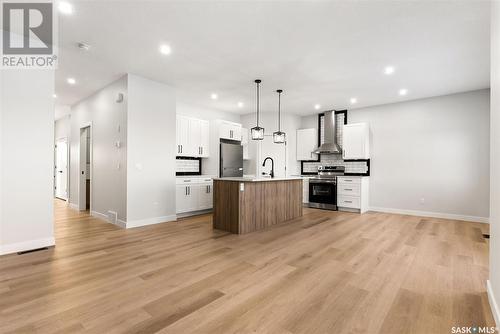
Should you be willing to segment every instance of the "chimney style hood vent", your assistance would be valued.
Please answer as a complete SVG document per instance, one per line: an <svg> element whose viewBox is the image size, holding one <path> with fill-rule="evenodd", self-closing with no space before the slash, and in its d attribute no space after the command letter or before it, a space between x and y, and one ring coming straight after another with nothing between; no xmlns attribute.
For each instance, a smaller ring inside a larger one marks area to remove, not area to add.
<svg viewBox="0 0 500 334"><path fill-rule="evenodd" d="M312 152L318 154L338 154L342 153L342 150L338 144L337 141L336 117L334 111L326 111L324 114L324 143Z"/></svg>

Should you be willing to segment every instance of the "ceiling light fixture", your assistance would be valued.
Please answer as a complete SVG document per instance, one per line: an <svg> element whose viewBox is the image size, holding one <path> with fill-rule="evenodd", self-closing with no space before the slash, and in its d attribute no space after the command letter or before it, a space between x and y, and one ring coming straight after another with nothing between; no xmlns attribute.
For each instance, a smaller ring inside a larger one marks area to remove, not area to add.
<svg viewBox="0 0 500 334"><path fill-rule="evenodd" d="M57 94L53 94L53 98L57 98Z"/></svg>
<svg viewBox="0 0 500 334"><path fill-rule="evenodd" d="M216 93L212 93L210 97L212 98L210 99L217 100L218 99L218 95Z"/></svg>
<svg viewBox="0 0 500 334"><path fill-rule="evenodd" d="M355 98L351 98L350 101L351 104L356 104L357 103L357 99Z"/></svg>
<svg viewBox="0 0 500 334"><path fill-rule="evenodd" d="M58 7L59 11L63 14L64 14L68 15L73 14L73 8L72 4L69 3L64 1L60 1L62 2L59 2Z"/></svg>
<svg viewBox="0 0 500 334"><path fill-rule="evenodd" d="M243 102L239 102L238 101L237 106L240 108L244 107L244 103Z"/></svg>
<svg viewBox="0 0 500 334"><path fill-rule="evenodd" d="M165 44L161 45L160 45L159 49L160 53L165 54L163 55L167 55L171 54L172 51L170 46Z"/></svg>
<svg viewBox="0 0 500 334"><path fill-rule="evenodd" d="M256 101L257 99L256 108L256 127L251 128L251 136L252 140L263 140L264 138L264 128L260 127L259 125L260 93L260 86L261 80L257 78L254 82L256 83Z"/></svg>
<svg viewBox="0 0 500 334"><path fill-rule="evenodd" d="M403 96L407 95L408 91L407 89L400 89L399 91L399 95L402 96Z"/></svg>
<svg viewBox="0 0 500 334"><path fill-rule="evenodd" d="M68 78L67 81L68 84L72 85L76 84L76 80L73 78Z"/></svg>
<svg viewBox="0 0 500 334"><path fill-rule="evenodd" d="M393 74L395 70L396 69L392 66L386 66L384 70L384 74L389 75Z"/></svg>
<svg viewBox="0 0 500 334"><path fill-rule="evenodd" d="M315 110L319 110L321 107L321 105L319 104L315 104L314 107Z"/></svg>
<svg viewBox="0 0 500 334"><path fill-rule="evenodd" d="M281 131L281 93L284 91L280 89L279 88L276 92L278 93L278 131L274 132L273 135L273 139L274 143L280 144L285 143L286 137L286 133Z"/></svg>

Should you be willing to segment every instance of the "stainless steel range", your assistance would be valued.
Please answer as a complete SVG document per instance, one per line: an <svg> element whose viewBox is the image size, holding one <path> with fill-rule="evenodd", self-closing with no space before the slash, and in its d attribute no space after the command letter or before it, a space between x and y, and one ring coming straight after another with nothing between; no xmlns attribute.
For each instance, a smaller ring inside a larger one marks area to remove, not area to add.
<svg viewBox="0 0 500 334"><path fill-rule="evenodd" d="M333 210L337 210L337 176L343 176L346 168L342 166L318 166L318 176L309 180L309 207Z"/></svg>

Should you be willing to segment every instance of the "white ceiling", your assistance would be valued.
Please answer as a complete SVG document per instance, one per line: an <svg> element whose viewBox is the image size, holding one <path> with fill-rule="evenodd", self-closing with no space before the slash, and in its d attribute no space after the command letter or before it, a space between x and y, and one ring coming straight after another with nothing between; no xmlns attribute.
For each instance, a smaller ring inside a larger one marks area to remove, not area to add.
<svg viewBox="0 0 500 334"><path fill-rule="evenodd" d="M74 1L74 14L60 17L60 62L56 77L57 104L72 104L128 72L140 75L172 85L177 89L179 99L204 107L245 114L255 110L255 95L254 78L262 79L262 111L275 111L277 103L276 89L283 89L283 111L303 115L317 113L313 106L317 103L324 109L337 109L367 106L478 89L489 87L489 3L478 1L418 1L328 2L320 1L296 2L274 1ZM168 43L172 48L172 54L166 57L158 52L160 43ZM90 51L80 51L75 45L78 41L92 45ZM397 71L391 76L383 75L385 65L393 65ZM66 83L66 77L74 77L78 83L72 87ZM400 88L409 89L406 97L397 95ZM348 100L356 96L358 103L351 107ZM219 97L216 102L209 98L214 91ZM243 108L236 107L239 101L246 103Z"/></svg>

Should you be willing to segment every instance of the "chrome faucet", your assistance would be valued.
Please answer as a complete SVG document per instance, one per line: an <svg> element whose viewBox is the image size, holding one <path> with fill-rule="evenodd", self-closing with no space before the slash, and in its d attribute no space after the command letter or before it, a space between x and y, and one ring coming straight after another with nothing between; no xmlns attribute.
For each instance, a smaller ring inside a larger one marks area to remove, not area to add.
<svg viewBox="0 0 500 334"><path fill-rule="evenodd" d="M268 159L271 160L271 169L270 174L271 178L274 178L274 160L270 157L266 157L263 162L262 166L265 167L266 162Z"/></svg>

